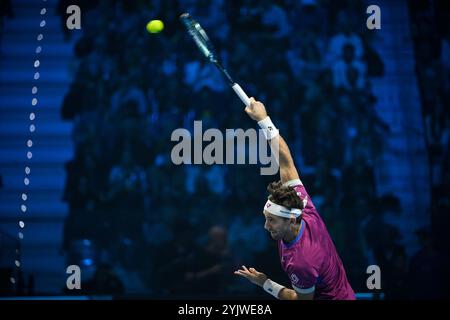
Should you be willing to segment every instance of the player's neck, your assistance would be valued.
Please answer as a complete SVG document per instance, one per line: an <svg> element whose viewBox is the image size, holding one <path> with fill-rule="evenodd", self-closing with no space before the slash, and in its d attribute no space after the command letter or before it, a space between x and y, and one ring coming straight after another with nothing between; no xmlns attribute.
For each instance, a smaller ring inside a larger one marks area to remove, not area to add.
<svg viewBox="0 0 450 320"><path fill-rule="evenodd" d="M300 224L293 225L291 228L291 231L287 237L282 239L286 243L290 243L295 240L298 235L300 231L303 220L302 220Z"/></svg>

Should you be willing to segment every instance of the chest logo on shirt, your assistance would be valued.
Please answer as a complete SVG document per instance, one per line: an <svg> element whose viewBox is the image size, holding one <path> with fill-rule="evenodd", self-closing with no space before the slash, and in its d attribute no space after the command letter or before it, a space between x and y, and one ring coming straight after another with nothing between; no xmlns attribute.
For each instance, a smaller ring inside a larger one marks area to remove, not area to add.
<svg viewBox="0 0 450 320"><path fill-rule="evenodd" d="M290 278L293 284L294 282L294 284L298 283L299 279L295 274L292 274L291 273Z"/></svg>

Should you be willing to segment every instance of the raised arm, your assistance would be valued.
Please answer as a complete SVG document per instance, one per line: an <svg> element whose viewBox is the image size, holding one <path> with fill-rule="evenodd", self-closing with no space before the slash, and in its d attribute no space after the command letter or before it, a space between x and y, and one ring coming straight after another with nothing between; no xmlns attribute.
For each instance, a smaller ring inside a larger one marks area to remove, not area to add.
<svg viewBox="0 0 450 320"><path fill-rule="evenodd" d="M263 103L257 101L252 97L250 100L251 104L245 108L246 113L262 127L267 127L267 130L272 132L272 134L269 134L268 139L269 144L273 152L279 152L280 178L283 183L296 179L300 179L288 146L284 139L279 134L273 137L271 137L273 134L273 131L277 130L273 125L268 117L266 109Z"/></svg>

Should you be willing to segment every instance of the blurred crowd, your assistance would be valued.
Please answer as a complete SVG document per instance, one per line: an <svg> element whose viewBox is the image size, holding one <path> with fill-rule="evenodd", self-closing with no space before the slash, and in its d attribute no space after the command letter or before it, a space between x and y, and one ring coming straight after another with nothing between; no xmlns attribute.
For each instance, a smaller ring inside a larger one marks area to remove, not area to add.
<svg viewBox="0 0 450 320"><path fill-rule="evenodd" d="M418 271L415 279L419 280L419 273L433 275L430 282L435 283L445 282L444 286L438 286L439 290L430 287L427 291L432 292L435 297L439 297L443 295L442 291L446 292L447 298L450 291L449 264L450 240L448 231L450 224L450 111L450 3L446 1L426 1L422 0L409 3L411 21L411 27L415 50L416 68L420 93L430 172L429 171L431 190L431 230L432 238L420 234L422 241L426 241L426 246L430 250L423 250L417 254L417 259L411 262L417 266ZM426 293L422 292L422 296Z"/></svg>
<svg viewBox="0 0 450 320"><path fill-rule="evenodd" d="M363 1L300 0L269 1L241 0L228 3L223 0L113 1L78 1L83 11L83 34L74 47L76 59L71 66L73 81L61 107L61 118L74 122L75 157L66 165L67 175L64 199L69 205L70 213L65 223L64 248L69 258L77 256L76 240L87 239L96 246L96 264L113 266L125 271L121 281L128 283L126 274L136 274L149 293L163 297L184 296L265 296L263 292L231 274L241 264L251 265L287 286L290 282L281 271L276 245L264 231L261 209L266 197L266 185L279 177L260 176L257 165L174 165L171 161L171 132L177 128L192 129L194 120L203 120L203 128L252 128L256 125L244 114L242 105L216 69L202 57L178 20L180 13L190 12L207 31L225 64L248 93L265 103L272 118L289 144L303 181L327 225L355 291L366 291L366 266L378 263L386 276L383 290L387 297L404 297L407 293L402 282L411 265L399 240L399 231L384 221L383 215L400 212L399 200L391 195L376 197L374 165L383 153L383 141L390 129L377 115L369 78L383 76L384 67L379 55L371 45L370 33L364 32L366 15ZM438 152L431 158L447 175L444 180L448 184L448 89L442 95L430 94L429 99L443 99L431 105L424 102L424 115L429 127L429 144ZM144 26L152 17L164 20L165 28L161 34L148 34ZM425 78L445 69L425 62L421 86L435 84ZM446 82L448 86L448 32L442 50L447 52L441 62L446 65ZM63 25L68 1L60 0L59 6ZM426 230L421 233L422 238L431 241ZM443 90L438 86L423 91ZM115 285L119 293L126 289Z"/></svg>

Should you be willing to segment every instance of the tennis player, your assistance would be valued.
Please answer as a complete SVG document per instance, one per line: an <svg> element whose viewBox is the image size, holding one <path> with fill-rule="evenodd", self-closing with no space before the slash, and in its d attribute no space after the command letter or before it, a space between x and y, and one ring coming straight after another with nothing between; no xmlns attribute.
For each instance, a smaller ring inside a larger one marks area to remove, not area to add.
<svg viewBox="0 0 450 320"><path fill-rule="evenodd" d="M269 279L265 274L254 269L243 266L235 274L244 277L278 299L287 300L307 300L318 299L355 300L355 294L347 279L343 264L323 221L317 211L300 179L288 147L269 117L263 104L251 98L251 104L244 110L262 129L273 151L279 148L280 181L269 184L268 188L269 196L263 211L265 222L264 228L268 231L273 239L278 241L278 246L281 265L289 278L293 289L287 288Z"/></svg>

